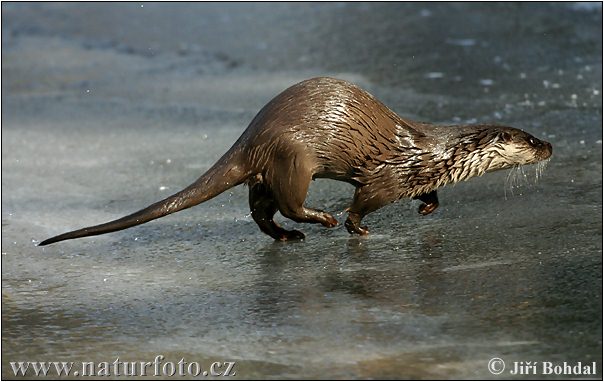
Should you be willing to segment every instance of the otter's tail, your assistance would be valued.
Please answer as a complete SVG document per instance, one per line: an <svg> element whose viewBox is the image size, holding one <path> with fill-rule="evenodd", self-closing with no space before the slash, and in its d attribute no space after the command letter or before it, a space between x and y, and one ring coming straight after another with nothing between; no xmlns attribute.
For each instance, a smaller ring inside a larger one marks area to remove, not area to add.
<svg viewBox="0 0 604 382"><path fill-rule="evenodd" d="M192 184L177 193L132 214L110 222L65 233L45 240L38 244L41 246L65 240L102 234L121 230L148 222L153 220L202 203L243 182L250 175L244 172L243 158L241 151L236 149L231 149L210 169Z"/></svg>

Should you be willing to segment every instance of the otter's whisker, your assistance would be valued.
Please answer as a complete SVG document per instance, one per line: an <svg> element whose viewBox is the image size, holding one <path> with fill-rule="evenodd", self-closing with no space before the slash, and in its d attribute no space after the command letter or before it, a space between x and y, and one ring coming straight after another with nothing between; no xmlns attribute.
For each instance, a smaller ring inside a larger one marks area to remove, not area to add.
<svg viewBox="0 0 604 382"><path fill-rule="evenodd" d="M539 179L542 175L549 162L550 158L546 160L542 161L537 164L535 178L535 184L537 183Z"/></svg>
<svg viewBox="0 0 604 382"><path fill-rule="evenodd" d="M520 172L522 176L522 178L521 178L525 186L526 185L530 185L529 180L528 182L528 177L524 170L524 166L519 166Z"/></svg>
<svg viewBox="0 0 604 382"><path fill-rule="evenodd" d="M504 189L504 197L506 201L507 199L507 191L508 187L512 197L514 194L514 188L517 184L518 169L521 166L515 165L510 170L506 178Z"/></svg>

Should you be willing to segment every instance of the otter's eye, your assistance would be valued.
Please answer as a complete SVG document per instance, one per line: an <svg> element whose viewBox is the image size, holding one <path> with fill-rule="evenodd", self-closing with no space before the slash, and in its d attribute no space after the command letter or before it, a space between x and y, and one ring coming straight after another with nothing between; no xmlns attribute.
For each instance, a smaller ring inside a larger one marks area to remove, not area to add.
<svg viewBox="0 0 604 382"><path fill-rule="evenodd" d="M537 140L535 139L537 138L532 137L528 140L530 144L530 145L535 146L539 145L538 144Z"/></svg>
<svg viewBox="0 0 604 382"><path fill-rule="evenodd" d="M503 132L501 136L504 142L508 142L511 141L512 137L510 133L506 132Z"/></svg>

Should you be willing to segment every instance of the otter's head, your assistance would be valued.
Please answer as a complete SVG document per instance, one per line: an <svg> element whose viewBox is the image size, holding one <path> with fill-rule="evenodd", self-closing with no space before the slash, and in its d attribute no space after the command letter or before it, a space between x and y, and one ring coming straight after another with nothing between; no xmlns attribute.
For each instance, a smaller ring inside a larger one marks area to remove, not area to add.
<svg viewBox="0 0 604 382"><path fill-rule="evenodd" d="M488 151L492 152L492 159L487 170L490 171L515 167L523 165L532 164L548 159L552 154L552 147L550 143L541 140L521 130L515 128L498 126L492 128L491 138L484 143L488 146Z"/></svg>
<svg viewBox="0 0 604 382"><path fill-rule="evenodd" d="M439 153L436 157L443 169L443 176L438 178L437 187L446 183L456 183L476 176L480 176L487 172L518 167L524 165L533 164L548 159L552 153L552 147L550 143L540 140L521 130L509 127L493 125L467 125L450 127L446 131L443 127L437 131L453 144L443 154Z"/></svg>

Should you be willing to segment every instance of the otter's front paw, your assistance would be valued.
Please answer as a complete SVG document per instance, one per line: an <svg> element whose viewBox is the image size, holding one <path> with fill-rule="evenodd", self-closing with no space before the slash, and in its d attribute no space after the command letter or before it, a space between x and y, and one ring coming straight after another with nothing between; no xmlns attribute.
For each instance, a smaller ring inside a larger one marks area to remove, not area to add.
<svg viewBox="0 0 604 382"><path fill-rule="evenodd" d="M369 231L367 226L359 226L352 221L349 216L345 222L345 226L350 234L358 234L362 236L368 235Z"/></svg>

